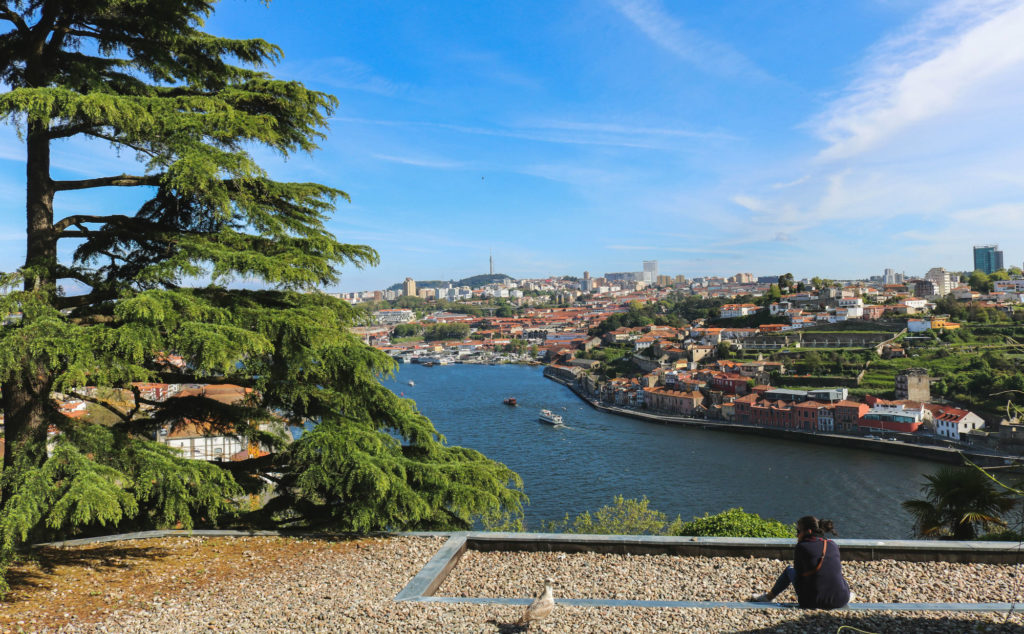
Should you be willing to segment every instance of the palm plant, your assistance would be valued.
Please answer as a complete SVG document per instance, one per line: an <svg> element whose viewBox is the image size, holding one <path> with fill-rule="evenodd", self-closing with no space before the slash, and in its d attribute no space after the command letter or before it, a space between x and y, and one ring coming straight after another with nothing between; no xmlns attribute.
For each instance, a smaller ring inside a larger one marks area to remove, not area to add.
<svg viewBox="0 0 1024 634"><path fill-rule="evenodd" d="M928 482L921 487L926 499L905 500L901 506L915 518L914 530L917 537L934 537L959 540L969 540L979 536L979 530L988 531L992 526L1005 527L1006 523L1002 516L1012 509L1015 503L1015 497L1011 492L999 490L988 476L979 469L947 466L940 469L934 474L924 476Z"/></svg>

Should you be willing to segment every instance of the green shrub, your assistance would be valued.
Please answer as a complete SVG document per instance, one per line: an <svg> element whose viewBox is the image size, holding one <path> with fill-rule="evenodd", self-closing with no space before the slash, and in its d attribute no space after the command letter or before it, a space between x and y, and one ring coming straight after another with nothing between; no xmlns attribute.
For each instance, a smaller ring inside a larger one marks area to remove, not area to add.
<svg viewBox="0 0 1024 634"><path fill-rule="evenodd" d="M795 537L795 525L783 523L773 519L763 519L757 514L744 512L741 508L732 508L715 515L705 515L684 523L678 520L669 527L667 534L681 536L751 537L765 537L786 538Z"/></svg>
<svg viewBox="0 0 1024 634"><path fill-rule="evenodd" d="M1002 530L1004 531L991 532L984 534L976 539L980 541L1005 541L1018 542L1024 540L1024 535L1018 532L1011 530Z"/></svg>
<svg viewBox="0 0 1024 634"><path fill-rule="evenodd" d="M597 510L592 516L589 510L577 516L571 523L567 514L561 522L541 523L545 532L560 532L582 534L651 535L663 535L668 522L665 513L648 508L649 501L645 495L641 500L626 499L622 496L616 496L612 505L605 506Z"/></svg>

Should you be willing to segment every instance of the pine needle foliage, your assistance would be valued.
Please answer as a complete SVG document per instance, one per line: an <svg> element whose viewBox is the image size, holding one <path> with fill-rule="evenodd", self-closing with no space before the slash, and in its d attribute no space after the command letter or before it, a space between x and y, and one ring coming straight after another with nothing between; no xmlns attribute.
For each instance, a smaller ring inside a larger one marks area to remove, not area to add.
<svg viewBox="0 0 1024 634"><path fill-rule="evenodd" d="M354 308L315 290L338 281L340 267L376 265L379 256L371 247L340 242L324 225L345 192L319 183L276 181L257 162L249 150L265 148L284 156L316 150L337 99L265 72L283 53L261 39L236 40L214 36L201 30L215 3L202 0L6 0L0 8L0 80L11 89L0 95L0 116L17 129L26 151L26 260L17 271L0 274L0 385L6 419L6 451L0 483L0 558L25 541L99 530L244 522L261 525L316 526L353 530L469 527L480 515L522 511L522 482L514 472L470 449L449 446L411 401L398 398L379 382L394 366L387 356L365 345L347 329L361 318ZM211 433L227 433L273 451L267 456L224 465L188 460L152 440L157 430L183 421L199 422ZM55 181L50 166L51 146L69 138L81 138L138 158L138 173ZM145 192L145 200L133 214L121 208L69 214L60 211L66 193L101 187ZM158 401L146 399L133 382L235 385L245 397L228 403L200 394ZM54 392L78 395L116 417L109 427L68 419L53 402ZM243 493L258 493L272 484L271 502L255 512L239 510ZM283 423L317 422L315 429L291 445ZM227 284L240 278L266 290L230 290ZM117 395L131 394L124 406L115 405ZM69 284L85 291L64 294Z"/></svg>

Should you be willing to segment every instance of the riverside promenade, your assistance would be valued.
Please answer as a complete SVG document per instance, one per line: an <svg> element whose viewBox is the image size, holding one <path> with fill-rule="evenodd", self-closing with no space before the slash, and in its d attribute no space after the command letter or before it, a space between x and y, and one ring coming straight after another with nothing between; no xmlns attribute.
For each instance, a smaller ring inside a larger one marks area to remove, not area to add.
<svg viewBox="0 0 1024 634"><path fill-rule="evenodd" d="M726 421L692 418L606 404L581 390L575 383L553 375L545 369L543 376L566 387L587 404L599 411L655 423L686 426L709 430L721 431L848 448L853 448L882 453L898 455L956 465L964 464L964 457L981 467L1003 467L1020 461L1021 456L1001 452L971 448L955 448L914 444L900 441L866 438L861 436L822 432L813 432L772 428Z"/></svg>

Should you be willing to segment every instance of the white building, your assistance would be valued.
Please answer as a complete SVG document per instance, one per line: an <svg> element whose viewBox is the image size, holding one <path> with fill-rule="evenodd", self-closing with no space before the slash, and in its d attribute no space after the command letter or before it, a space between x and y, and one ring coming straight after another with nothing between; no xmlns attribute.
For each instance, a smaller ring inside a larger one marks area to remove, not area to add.
<svg viewBox="0 0 1024 634"><path fill-rule="evenodd" d="M183 458L212 461L228 461L234 455L247 449L247 444L241 437L221 433L215 435L209 426L189 422L180 424L171 429L161 430L158 435L158 440L169 447L180 450Z"/></svg>
<svg viewBox="0 0 1024 634"><path fill-rule="evenodd" d="M817 430L820 431L830 432L834 431L834 408L831 406L823 406L818 409L818 413Z"/></svg>
<svg viewBox="0 0 1024 634"><path fill-rule="evenodd" d="M754 304L725 304L721 307L720 316L724 318L740 317L753 314L761 310L761 307Z"/></svg>
<svg viewBox="0 0 1024 634"><path fill-rule="evenodd" d="M405 323L412 321L415 317L414 312L409 309L382 309L372 313L378 324L385 325L391 325Z"/></svg>
<svg viewBox="0 0 1024 634"><path fill-rule="evenodd" d="M944 297L951 293L959 278L954 279L955 276L941 267L936 267L929 270L925 275L925 279L932 282L935 286L936 295Z"/></svg>
<svg viewBox="0 0 1024 634"><path fill-rule="evenodd" d="M836 300L837 308L844 309L846 317L850 319L858 319L863 317L864 313L864 304L862 298L858 297L851 297L849 298L840 298Z"/></svg>
<svg viewBox="0 0 1024 634"><path fill-rule="evenodd" d="M992 281L994 292L1012 292L1019 293L1024 292L1024 279L1017 278L1019 279L1001 280Z"/></svg>
<svg viewBox="0 0 1024 634"><path fill-rule="evenodd" d="M983 428L985 423L979 416L969 411L950 407L943 407L940 411L934 414L933 418L936 428L936 434L957 441L961 440L961 436L970 431Z"/></svg>

